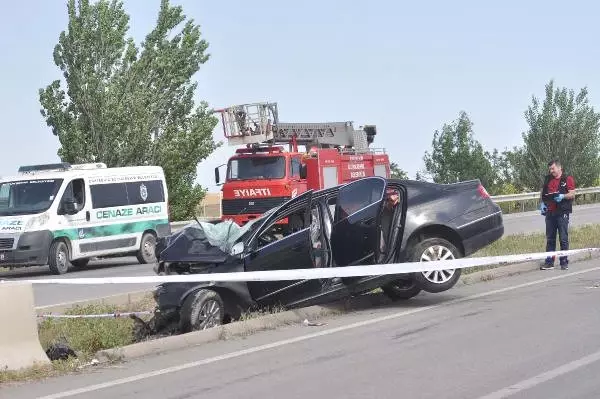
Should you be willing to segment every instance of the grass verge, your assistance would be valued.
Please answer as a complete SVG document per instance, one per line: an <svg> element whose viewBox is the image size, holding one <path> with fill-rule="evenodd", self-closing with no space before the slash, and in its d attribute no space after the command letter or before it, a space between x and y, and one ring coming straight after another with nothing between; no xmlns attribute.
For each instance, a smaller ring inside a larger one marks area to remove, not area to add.
<svg viewBox="0 0 600 399"><path fill-rule="evenodd" d="M0 384L11 382L35 380L75 372L83 368L92 361L96 351L132 344L133 340L133 321L127 317L120 318L89 318L71 319L45 318L38 324L38 333L42 347L45 351L53 344L62 343L67 345L76 353L77 358L70 357L66 360L53 361L50 365L35 367L19 371L0 371ZM154 299L149 295L141 300L125 306L119 306L100 304L80 306L74 306L63 313L69 315L85 315L109 313L154 310Z"/></svg>
<svg viewBox="0 0 600 399"><path fill-rule="evenodd" d="M46 319L39 324L40 341L45 351L53 343L62 342L67 343L77 354L79 358L53 362L49 366L33 368L17 372L7 371L0 371L0 383L35 380L76 372L91 361L97 351L124 346L133 343L133 321L128 318L104 318L102 319ZM507 236L478 252L471 257L506 255L545 251L545 234L536 234L523 234ZM100 305L75 306L64 313L66 314L92 314L152 310L155 302L150 295L142 300L126 306ZM600 236L600 225L587 225L570 229L570 249L591 247L595 247ZM239 322L248 323L248 334L258 331L250 321L259 317L282 312L281 307L245 313ZM463 269L463 274L467 275L479 271L493 269L499 267L493 265ZM380 293L381 289L375 289L373 293Z"/></svg>
<svg viewBox="0 0 600 399"><path fill-rule="evenodd" d="M476 257L511 255L538 252L544 252L546 249L546 239L544 233L535 233L531 234L521 234L509 235L504 237L469 257ZM593 247L597 247L600 236L600 224L591 224L569 229L569 249L579 249ZM491 265L489 266L467 268L463 270L463 274L469 274L479 271L493 269L499 267L498 265ZM557 236L557 250L561 249Z"/></svg>

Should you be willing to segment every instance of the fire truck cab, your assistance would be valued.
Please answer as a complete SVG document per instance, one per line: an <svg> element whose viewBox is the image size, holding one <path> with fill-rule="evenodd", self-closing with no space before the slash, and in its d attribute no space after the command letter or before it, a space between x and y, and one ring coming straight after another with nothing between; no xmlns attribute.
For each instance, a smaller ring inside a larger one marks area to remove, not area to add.
<svg viewBox="0 0 600 399"><path fill-rule="evenodd" d="M222 186L222 220L232 220L241 226L270 209L310 189L316 190L331 187L368 176L390 177L390 163L385 151L368 148L376 132L375 126L371 125L359 130L354 129L351 122L317 123L278 123L276 103L258 103L231 107L220 111L226 138L230 145L246 145L237 150L225 165L215 168L215 179L217 184L221 184L220 168L226 166L226 173ZM298 151L298 144L305 145L305 152ZM289 151L276 144L289 144ZM285 219L282 224L289 224Z"/></svg>

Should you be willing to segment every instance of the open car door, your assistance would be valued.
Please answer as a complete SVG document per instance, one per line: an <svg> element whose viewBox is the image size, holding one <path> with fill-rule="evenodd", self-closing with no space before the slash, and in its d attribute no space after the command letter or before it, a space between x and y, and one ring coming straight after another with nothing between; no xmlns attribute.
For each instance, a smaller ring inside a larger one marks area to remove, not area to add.
<svg viewBox="0 0 600 399"><path fill-rule="evenodd" d="M311 268L315 265L313 255L313 247L311 243L311 199L312 191L310 190L289 201L267 218L249 240L245 253L245 271L252 271ZM277 304L284 305L319 291L321 286L318 280L296 280L292 281L251 281L247 283L252 298L262 306ZM286 218L292 223L293 219L294 231L279 233L277 222Z"/></svg>
<svg viewBox="0 0 600 399"><path fill-rule="evenodd" d="M381 235L380 218L386 192L386 180L380 177L370 177L351 182L341 187L337 195L334 213L334 220L331 235L332 256L336 266L351 266L367 262L375 262Z"/></svg>

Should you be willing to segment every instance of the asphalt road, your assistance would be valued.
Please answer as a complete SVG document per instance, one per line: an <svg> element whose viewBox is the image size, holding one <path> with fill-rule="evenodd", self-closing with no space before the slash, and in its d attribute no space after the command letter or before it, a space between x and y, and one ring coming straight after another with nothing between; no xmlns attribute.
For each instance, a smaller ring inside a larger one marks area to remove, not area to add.
<svg viewBox="0 0 600 399"><path fill-rule="evenodd" d="M111 367L26 385L1 389L0 396L13 399L36 398L46 399L69 398L116 398L176 399L208 397L212 399L240 397L262 399L271 397L300 398L433 398L437 399L566 398L572 399L597 397L600 385L597 375L600 370L600 313L595 306L600 296L600 263L596 261L576 263L571 271L539 271L467 286L459 286L443 294L421 294L410 301L327 319L324 326L292 326L235 340L225 341L131 361Z"/></svg>
<svg viewBox="0 0 600 399"><path fill-rule="evenodd" d="M36 306L46 306L81 300L91 299L116 294L147 289L151 289L154 285L144 284L138 285L118 285L66 286L38 285L34 286ZM153 275L152 265L140 265L135 258L116 258L116 259L91 262L85 270L71 272L59 278L131 276ZM537 212L528 212L526 213L511 214L505 216L505 235L521 233L532 233L544 231L544 218ZM600 223L600 204L577 206L571 219L574 226L591 223ZM47 267L37 267L35 268L26 268L5 272L0 272L0 279L23 279L58 278L50 274Z"/></svg>
<svg viewBox="0 0 600 399"><path fill-rule="evenodd" d="M12 280L58 278L99 277L137 276L154 275L153 265L142 265L133 257L92 261L85 270L73 271L61 276L51 275L47 267L24 268L16 269L12 271L0 272L0 279ZM85 300L124 293L154 288L155 284L137 284L115 285L74 285L70 286L58 285L34 285L34 297L36 306L41 307L76 301Z"/></svg>

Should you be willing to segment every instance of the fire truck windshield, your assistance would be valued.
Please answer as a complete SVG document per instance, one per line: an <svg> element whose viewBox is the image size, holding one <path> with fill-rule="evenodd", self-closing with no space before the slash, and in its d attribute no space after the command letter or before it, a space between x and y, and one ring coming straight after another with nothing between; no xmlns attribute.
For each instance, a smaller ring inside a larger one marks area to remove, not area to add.
<svg viewBox="0 0 600 399"><path fill-rule="evenodd" d="M281 156L255 156L251 157L243 157L231 159L228 164L227 179L230 180L243 180L266 179L280 179L285 177L286 173L286 168L285 157Z"/></svg>

